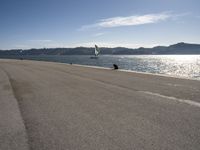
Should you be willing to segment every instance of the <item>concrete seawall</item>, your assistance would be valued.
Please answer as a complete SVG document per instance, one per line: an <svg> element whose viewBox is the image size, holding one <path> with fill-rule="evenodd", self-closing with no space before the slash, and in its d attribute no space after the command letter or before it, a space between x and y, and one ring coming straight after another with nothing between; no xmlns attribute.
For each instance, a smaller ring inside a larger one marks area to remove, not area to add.
<svg viewBox="0 0 200 150"><path fill-rule="evenodd" d="M182 79L146 74L116 71L109 69L102 69L48 62L11 60L0 60L0 146L0 150L13 150L22 150L26 149L35 150L63 150L67 149L72 150L98 150L100 149L109 150L124 149L122 150L137 149L143 150L164 149L189 150L200 150L200 81Z"/></svg>

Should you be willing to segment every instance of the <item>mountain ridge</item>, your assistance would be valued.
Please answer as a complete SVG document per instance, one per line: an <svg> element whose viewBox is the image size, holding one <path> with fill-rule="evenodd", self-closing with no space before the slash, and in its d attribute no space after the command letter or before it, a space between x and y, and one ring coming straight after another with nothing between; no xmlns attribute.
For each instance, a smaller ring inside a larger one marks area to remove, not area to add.
<svg viewBox="0 0 200 150"><path fill-rule="evenodd" d="M116 47L115 48L101 47L101 53L99 54L106 55L152 55L152 54L156 55L167 54L165 55L176 54L200 54L200 44L194 44L181 42L179 43L167 46L156 46L152 48L143 48L145 47L136 48ZM0 55L94 55L94 48L90 47L78 47L74 48L43 48L35 49L35 48L24 50L20 49L4 50L0 50Z"/></svg>

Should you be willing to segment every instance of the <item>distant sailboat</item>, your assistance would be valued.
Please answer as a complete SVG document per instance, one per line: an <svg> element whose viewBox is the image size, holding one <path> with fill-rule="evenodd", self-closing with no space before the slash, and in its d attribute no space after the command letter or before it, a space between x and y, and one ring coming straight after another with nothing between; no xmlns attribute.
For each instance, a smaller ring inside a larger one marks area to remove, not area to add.
<svg viewBox="0 0 200 150"><path fill-rule="evenodd" d="M95 56L89 58L94 59L98 59L98 56L100 52L100 50L96 44L95 47Z"/></svg>

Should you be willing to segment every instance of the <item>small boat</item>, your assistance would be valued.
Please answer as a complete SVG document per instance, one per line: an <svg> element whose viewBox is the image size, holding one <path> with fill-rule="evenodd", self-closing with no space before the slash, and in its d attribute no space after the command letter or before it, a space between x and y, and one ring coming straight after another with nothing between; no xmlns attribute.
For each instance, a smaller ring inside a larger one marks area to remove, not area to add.
<svg viewBox="0 0 200 150"><path fill-rule="evenodd" d="M100 50L96 44L95 47L95 56L89 57L92 59L98 59L98 56L100 52Z"/></svg>

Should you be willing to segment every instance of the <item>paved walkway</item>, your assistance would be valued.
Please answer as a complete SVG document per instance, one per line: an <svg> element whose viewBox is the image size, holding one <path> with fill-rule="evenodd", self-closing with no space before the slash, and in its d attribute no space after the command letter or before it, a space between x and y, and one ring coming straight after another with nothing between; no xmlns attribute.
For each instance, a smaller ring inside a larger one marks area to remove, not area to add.
<svg viewBox="0 0 200 150"><path fill-rule="evenodd" d="M200 150L200 81L182 79L149 75L137 73L130 73L105 69L97 69L57 63L46 62L11 60L0 60L0 150L89 150L119 150L117 149L130 150L134 149L141 150L162 150L166 149L181 150Z"/></svg>

